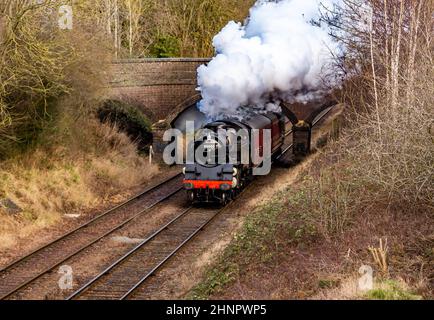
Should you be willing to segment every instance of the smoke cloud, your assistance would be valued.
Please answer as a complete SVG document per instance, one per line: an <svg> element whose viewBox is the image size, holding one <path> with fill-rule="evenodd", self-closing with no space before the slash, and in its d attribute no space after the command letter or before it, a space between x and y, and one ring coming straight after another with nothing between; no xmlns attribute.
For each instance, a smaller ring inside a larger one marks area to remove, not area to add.
<svg viewBox="0 0 434 320"><path fill-rule="evenodd" d="M339 85L341 76L333 71L333 57L344 55L344 50L330 35L330 26L320 19L320 11L331 9L342 0L297 0L267 1L260 0L251 8L249 18L244 25L231 21L212 40L217 54L208 65L201 65L198 70L198 85L203 99L199 103L199 109L211 119L226 116L234 116L247 108L257 110L279 110L279 100L305 102L324 93L330 87Z"/></svg>

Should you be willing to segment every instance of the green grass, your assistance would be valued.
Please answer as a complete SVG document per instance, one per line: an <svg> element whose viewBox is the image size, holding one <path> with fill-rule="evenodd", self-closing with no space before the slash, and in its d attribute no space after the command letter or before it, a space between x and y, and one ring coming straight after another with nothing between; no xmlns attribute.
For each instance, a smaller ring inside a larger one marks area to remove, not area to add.
<svg viewBox="0 0 434 320"><path fill-rule="evenodd" d="M378 285L378 288L368 291L365 296L367 299L376 300L421 300L422 297L411 292L407 290L401 285L397 282L392 280L387 280Z"/></svg>

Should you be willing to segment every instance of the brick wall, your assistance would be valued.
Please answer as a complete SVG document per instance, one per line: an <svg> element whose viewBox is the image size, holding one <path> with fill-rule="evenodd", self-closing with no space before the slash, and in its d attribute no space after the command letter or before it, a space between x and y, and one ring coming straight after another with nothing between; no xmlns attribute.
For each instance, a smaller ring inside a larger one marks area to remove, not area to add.
<svg viewBox="0 0 434 320"><path fill-rule="evenodd" d="M165 119L168 114L172 112L175 107L196 93L197 81L197 68L202 64L207 63L210 59L200 59L179 58L175 59L144 59L124 60L116 61L111 64L112 78L109 83L109 96L127 101L136 105L154 122Z"/></svg>

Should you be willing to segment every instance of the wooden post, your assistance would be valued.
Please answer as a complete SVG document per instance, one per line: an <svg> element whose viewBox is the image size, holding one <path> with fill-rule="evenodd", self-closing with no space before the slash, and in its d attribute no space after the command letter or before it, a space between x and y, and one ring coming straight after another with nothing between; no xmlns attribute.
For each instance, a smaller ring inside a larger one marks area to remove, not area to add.
<svg viewBox="0 0 434 320"><path fill-rule="evenodd" d="M150 146L149 151L149 164L152 165L154 152L153 150L153 146Z"/></svg>

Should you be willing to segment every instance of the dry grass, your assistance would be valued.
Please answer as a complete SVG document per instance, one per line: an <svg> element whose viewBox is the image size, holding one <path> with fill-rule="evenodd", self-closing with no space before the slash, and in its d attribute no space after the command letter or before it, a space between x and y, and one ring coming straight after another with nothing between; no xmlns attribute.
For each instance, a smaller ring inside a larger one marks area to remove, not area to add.
<svg viewBox="0 0 434 320"><path fill-rule="evenodd" d="M193 290L192 297L244 298L263 299L275 298L376 299L407 299L432 298L434 290L432 286L433 254L432 230L434 206L434 140L433 131L434 67L432 37L434 2L429 0L388 2L373 0L369 1L373 9L372 26L366 30L360 27L361 17L366 17L366 13L360 14L357 0L343 0L354 7L345 12L348 24L343 26L350 37L343 39L350 46L346 66L355 75L347 80L343 88L341 97L347 108L345 123L339 139L330 142L305 173L304 179L253 212L240 232L220 258L219 262L211 266L204 281ZM375 288L368 293L357 292L357 271L362 264L368 264L374 269ZM377 247L379 239L388 239ZM336 286L335 278L340 279L341 284Z"/></svg>
<svg viewBox="0 0 434 320"><path fill-rule="evenodd" d="M354 276L349 278L342 281L339 287L327 290L323 290L318 293L311 298L317 300L353 300L362 298L363 293L359 291L358 284L358 278Z"/></svg>
<svg viewBox="0 0 434 320"><path fill-rule="evenodd" d="M117 192L142 184L159 172L157 165L150 165L145 157L138 155L136 147L125 134L119 133L117 129L92 120L82 122L81 131L87 140L76 141L66 146L57 146L49 152L46 148L40 148L2 163L0 170L0 195L9 198L22 208L23 212L15 216L0 212L0 249L13 246L18 239L28 236L40 229L52 225L62 219L63 214L75 212L81 213L106 201Z"/></svg>
<svg viewBox="0 0 434 320"><path fill-rule="evenodd" d="M25 0L7 2L0 5L0 16L3 28L0 50L3 54L0 63L0 144L0 198L8 197L23 209L23 213L11 216L4 212L0 213L0 248L12 247L19 238L28 236L61 220L64 213L81 212L100 204L113 194L123 189L135 186L147 180L159 170L148 164L145 159L137 154L136 147L126 136L115 129L97 123L92 112L99 103L105 76L110 76L101 71L111 56L100 30L95 29L95 22L88 20L87 15L77 8L74 14L74 32L62 32L57 29L56 21L45 15L50 8L57 10L59 5L52 2L38 5Z"/></svg>
<svg viewBox="0 0 434 320"><path fill-rule="evenodd" d="M358 277L351 277L344 280L339 287L332 289L322 291L312 298L316 300L360 300L364 299L379 300L420 300L422 297L413 293L411 288L402 278L394 281L388 280L375 283L373 289L368 291L362 291L357 287Z"/></svg>
<svg viewBox="0 0 434 320"><path fill-rule="evenodd" d="M20 238L35 234L40 229L54 224L62 219L64 213L83 212L99 205L121 191L138 185L146 181L158 172L158 167L149 165L147 159L137 154L137 146L115 128L100 124L94 117L94 112L100 104L100 100L104 95L103 84L110 75L105 69L105 65L112 57L105 35L105 31L95 27L95 20L90 6L85 8L86 1L77 1L74 11L74 31L70 32L58 30L56 20L46 14L50 8L57 10L60 4L49 1L37 6L34 1L20 0L0 3L0 57L0 198L9 198L22 208L23 212L14 216L0 211L0 248L12 247Z"/></svg>

